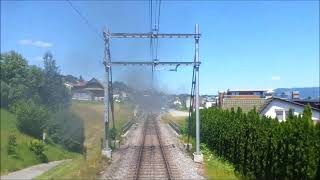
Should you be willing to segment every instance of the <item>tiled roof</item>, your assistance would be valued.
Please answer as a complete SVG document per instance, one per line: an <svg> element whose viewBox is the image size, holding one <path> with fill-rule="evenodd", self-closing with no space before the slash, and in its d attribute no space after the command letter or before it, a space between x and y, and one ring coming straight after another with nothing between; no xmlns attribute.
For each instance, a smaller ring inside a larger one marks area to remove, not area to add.
<svg viewBox="0 0 320 180"><path fill-rule="evenodd" d="M304 104L297 102L285 99L274 97L269 99L268 100L263 106L262 106L258 112L260 111L261 113L271 102L271 101L275 100L282 101L284 102L293 104L304 107L307 105L305 104ZM320 109L315 107L311 106L311 110L312 109L316 111L320 111Z"/></svg>
<svg viewBox="0 0 320 180"><path fill-rule="evenodd" d="M222 109L229 109L233 108L236 110L239 106L244 112L248 112L251 110L252 110L255 106L258 113L262 107L267 103L267 99L261 99L263 98L256 99L258 98L251 99L253 98L247 99L238 99L228 98L224 98L223 101L222 105Z"/></svg>

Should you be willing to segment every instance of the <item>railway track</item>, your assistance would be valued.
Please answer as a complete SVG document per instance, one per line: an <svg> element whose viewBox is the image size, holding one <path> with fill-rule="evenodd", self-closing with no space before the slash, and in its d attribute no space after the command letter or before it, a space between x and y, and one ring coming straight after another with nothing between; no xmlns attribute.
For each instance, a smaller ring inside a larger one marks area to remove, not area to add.
<svg viewBox="0 0 320 180"><path fill-rule="evenodd" d="M136 158L130 170L128 179L176 179L178 174L177 169L173 164L170 164L170 157L168 152L172 146L170 145L163 145L162 143L159 126L155 119L154 115L149 115L144 123L142 137L141 142L141 146L137 146Z"/></svg>

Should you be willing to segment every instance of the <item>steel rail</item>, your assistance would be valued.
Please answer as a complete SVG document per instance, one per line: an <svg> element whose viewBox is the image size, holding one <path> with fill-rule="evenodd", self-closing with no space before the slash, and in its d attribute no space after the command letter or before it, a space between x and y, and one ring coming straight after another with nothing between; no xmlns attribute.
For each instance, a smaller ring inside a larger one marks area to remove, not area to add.
<svg viewBox="0 0 320 180"><path fill-rule="evenodd" d="M138 158L137 163L138 163L137 166L138 170L137 168L136 171L134 179L137 180L139 179L140 170L142 162L141 164L141 162L143 150L144 150L145 142L146 131L147 123L145 123L143 129L143 134L142 145L139 150Z"/></svg>
<svg viewBox="0 0 320 180"><path fill-rule="evenodd" d="M164 150L161 139L159 131L159 128L157 122L154 121L156 120L153 120L155 124L155 128L156 132L158 138L161 151L163 158L165 162L166 170L168 175L168 179L173 179L172 176L173 178L169 163L168 162L167 158L164 152Z"/></svg>

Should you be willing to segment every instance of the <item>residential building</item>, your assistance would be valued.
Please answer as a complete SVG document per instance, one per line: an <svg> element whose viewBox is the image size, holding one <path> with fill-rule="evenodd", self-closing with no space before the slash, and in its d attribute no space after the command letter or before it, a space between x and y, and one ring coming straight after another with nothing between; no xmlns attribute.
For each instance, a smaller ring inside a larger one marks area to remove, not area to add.
<svg viewBox="0 0 320 180"><path fill-rule="evenodd" d="M263 107L267 100L263 98L224 98L220 107L223 109L229 109L229 111L232 107L235 110L239 109L237 108L239 107L241 108L243 112L248 112L253 109L256 108L257 112L258 111Z"/></svg>
<svg viewBox="0 0 320 180"><path fill-rule="evenodd" d="M256 89L258 90L250 89L228 89L225 94L225 97L228 98L265 98L272 93L272 90L262 89Z"/></svg>
<svg viewBox="0 0 320 180"><path fill-rule="evenodd" d="M302 100L298 99L296 100L292 100L295 102L306 105L308 104L312 107L319 109L320 109L320 100Z"/></svg>
<svg viewBox="0 0 320 180"><path fill-rule="evenodd" d="M177 106L181 106L182 104L179 98L176 98L174 102L172 103Z"/></svg>
<svg viewBox="0 0 320 180"><path fill-rule="evenodd" d="M208 108L216 106L216 101L206 101L204 105L205 108Z"/></svg>
<svg viewBox="0 0 320 180"><path fill-rule="evenodd" d="M73 84L68 82L64 83L64 85L67 89L71 90L73 88Z"/></svg>
<svg viewBox="0 0 320 180"><path fill-rule="evenodd" d="M93 77L90 81L84 82L78 84L74 84L71 90L72 92L72 99L79 100L89 100L102 101L104 98L104 87L102 83L96 79L94 78Z"/></svg>
<svg viewBox="0 0 320 180"><path fill-rule="evenodd" d="M264 115L273 118L278 118L279 121L283 121L287 118L289 111L291 108L295 116L296 115L302 114L305 107L307 103L303 103L280 98L272 97L274 98L269 99L265 105L261 108L260 113L262 115ZM312 118L315 122L319 122L320 118L319 113L320 115L320 108L319 103L318 101L318 106L311 106L312 114Z"/></svg>
<svg viewBox="0 0 320 180"><path fill-rule="evenodd" d="M232 90L228 89L226 92L220 91L219 90L218 102L218 106L223 109L229 109L233 108L236 110L239 106L244 112L248 112L253 109L254 109L255 107L258 112L261 108L266 102L267 98L271 98L272 90L248 90L250 89L244 90Z"/></svg>

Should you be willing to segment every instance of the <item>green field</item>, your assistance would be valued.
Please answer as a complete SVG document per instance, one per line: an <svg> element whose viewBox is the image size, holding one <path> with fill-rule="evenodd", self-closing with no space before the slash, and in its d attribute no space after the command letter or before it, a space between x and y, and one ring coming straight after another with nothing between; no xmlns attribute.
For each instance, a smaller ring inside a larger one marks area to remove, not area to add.
<svg viewBox="0 0 320 180"><path fill-rule="evenodd" d="M170 122L171 121L172 121L177 124L180 128L181 129L185 129L186 127L186 125L187 121L186 121L188 117L180 116L173 116L169 114L166 114L162 116L162 121L166 123Z"/></svg>
<svg viewBox="0 0 320 180"><path fill-rule="evenodd" d="M40 176L36 178L39 179L96 179L97 175L108 165L107 159L101 156L101 139L104 133L104 122L103 118L104 112L104 108L103 103L99 102L73 101L71 109L83 119L85 127L85 145L87 148L87 155L86 159L83 157L76 158L71 161L67 162L60 166L56 167ZM133 115L133 106L126 104L115 104L115 125L117 129L120 129L127 121L132 119ZM112 127L112 122L109 126Z"/></svg>
<svg viewBox="0 0 320 180"><path fill-rule="evenodd" d="M33 165L41 163L41 162L33 152L29 150L28 145L29 141L34 140L34 138L19 132L16 126L16 119L15 115L7 111L8 110L1 109L1 175L4 175L10 172L18 170ZM78 154L69 152L65 150L60 146L56 145L46 145L46 149L45 153L47 156L49 161L68 159L73 158L78 156ZM8 137L15 134L17 142L16 150L16 154L12 155L8 155L7 151L8 141Z"/></svg>

